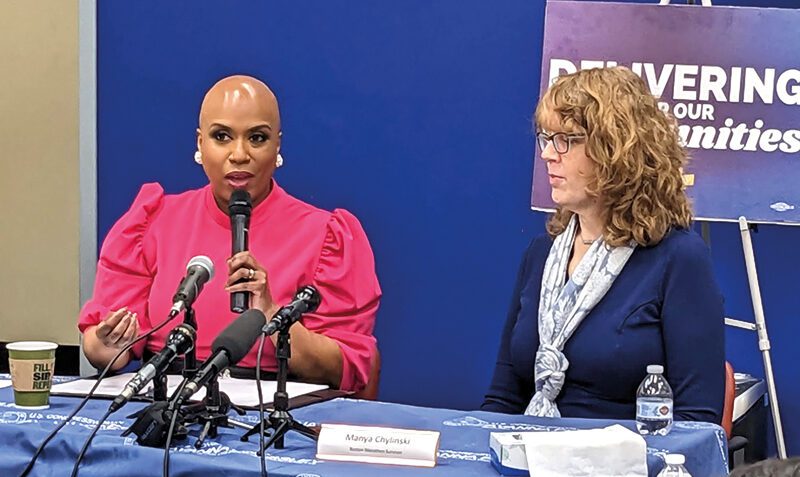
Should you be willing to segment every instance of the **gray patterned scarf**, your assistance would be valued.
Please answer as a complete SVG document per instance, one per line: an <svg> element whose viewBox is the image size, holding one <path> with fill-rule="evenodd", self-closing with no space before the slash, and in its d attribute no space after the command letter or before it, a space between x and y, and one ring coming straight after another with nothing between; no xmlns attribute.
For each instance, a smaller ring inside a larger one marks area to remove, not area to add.
<svg viewBox="0 0 800 477"><path fill-rule="evenodd" d="M608 247L602 239L596 240L582 258L569 280L565 280L573 244L578 224L577 216L573 215L565 231L556 237L546 260L542 281L538 314L539 344L535 359L535 393L523 414L544 417L561 417L555 401L563 386L569 363L562 351L566 342L585 317L604 296L629 259L635 247L635 242L628 246Z"/></svg>

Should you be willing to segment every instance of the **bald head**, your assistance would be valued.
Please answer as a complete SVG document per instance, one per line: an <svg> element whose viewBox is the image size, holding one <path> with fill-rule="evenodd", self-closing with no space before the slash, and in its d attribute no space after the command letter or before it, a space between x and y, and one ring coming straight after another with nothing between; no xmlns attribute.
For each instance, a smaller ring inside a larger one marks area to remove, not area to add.
<svg viewBox="0 0 800 477"><path fill-rule="evenodd" d="M265 121L270 124L272 131L280 132L280 117L277 99L268 86L261 81L253 77L244 75L234 75L222 79L212 86L206 94L202 103L199 118L199 127L203 129L220 117L231 115L256 113Z"/></svg>
<svg viewBox="0 0 800 477"><path fill-rule="evenodd" d="M229 199L235 189L244 189L249 193L254 206L264 200L270 192L273 174L277 166L281 140L279 111L276 97L264 83L253 77L237 75L225 78L216 83L206 94L201 106L197 136L198 153L195 160L201 163L210 183L215 199L220 210L227 211Z"/></svg>

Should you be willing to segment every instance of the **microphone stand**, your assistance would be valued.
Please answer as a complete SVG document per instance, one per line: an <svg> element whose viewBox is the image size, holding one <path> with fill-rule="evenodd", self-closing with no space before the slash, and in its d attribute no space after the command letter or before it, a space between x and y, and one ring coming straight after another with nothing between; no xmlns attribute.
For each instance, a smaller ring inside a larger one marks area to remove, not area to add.
<svg viewBox="0 0 800 477"><path fill-rule="evenodd" d="M168 381L166 373L159 373L153 380L154 385L153 394L153 398L154 402L167 401L168 385ZM184 362L182 374L186 379L195 374L197 370L196 355L195 345L184 355ZM198 330L194 309L190 305L185 308L183 323L191 326L194 330Z"/></svg>
<svg viewBox="0 0 800 477"><path fill-rule="evenodd" d="M201 448L204 442L207 437L215 438L218 434L218 427L222 427L233 428L234 423L229 421L228 414L230 410L234 410L240 415L245 415L245 411L241 408L232 403L227 394L219 390L218 377L215 376L206 386L206 395L202 401L198 403L186 406L182 412L184 421L182 425L187 426L194 424L201 424L203 427L194 445L197 450Z"/></svg>
<svg viewBox="0 0 800 477"><path fill-rule="evenodd" d="M208 436L215 438L218 434L218 426L233 427L226 416L231 409L244 416L245 411L232 403L226 394L219 391L217 376L206 385L206 397L200 402L172 411L167 398L167 373L161 373L154 379L154 402L131 416L138 419L121 435L125 436L135 432L138 444L153 447L163 447L167 438L168 426L173 412L178 413L178 421L173 432L174 438L181 440L186 438L188 434L187 426L201 423L203 427L195 444L196 448L200 449ZM187 379L197 373L196 346L185 354L182 376ZM186 307L183 322L197 330L195 311L190 307Z"/></svg>
<svg viewBox="0 0 800 477"><path fill-rule="evenodd" d="M195 444L195 448L200 449L207 437L215 438L218 434L218 427L233 427L229 424L227 414L232 408L240 415L245 415L244 410L233 404L225 393L220 392L216 375L206 386L206 395L202 401L194 404L188 405L181 411L182 422L176 428L176 435L189 432L184 429L193 424L202 424L202 429ZM185 354L183 374L184 378L189 379L197 373L196 347ZM186 307L184 317L185 322L196 328L196 319L194 311L191 307Z"/></svg>
<svg viewBox="0 0 800 477"><path fill-rule="evenodd" d="M132 433L137 434L137 442L141 445L152 447L163 447L167 439L168 428L173 412L178 414L176 424L172 432L174 440L183 440L189 435L188 426L199 423L203 426L195 444L195 448L200 449L208 437L215 438L218 434L219 426L231 428L235 425L250 428L243 424L228 418L228 412L233 409L240 415L244 415L245 411L231 402L229 398L224 392L220 392L216 377L206 385L206 397L200 402L184 406L179 409L172 410L174 395L173 400L154 402L136 413L137 419L122 435L126 436Z"/></svg>
<svg viewBox="0 0 800 477"><path fill-rule="evenodd" d="M183 371L183 377L187 379L192 376L197 372L196 351L196 346L193 346L185 355ZM198 330L195 313L191 306L186 306L184 313L184 323L190 326L195 330Z"/></svg>
<svg viewBox="0 0 800 477"><path fill-rule="evenodd" d="M289 431L295 431L315 441L318 441L319 430L310 428L296 421L288 411L289 401L286 386L288 370L288 361L291 355L289 329L290 324L287 320L279 329L276 350L276 356L278 364L277 381L277 386L273 401L273 410L263 422L264 434L269 437L264 446L259 452L263 452L274 443L276 449L284 449L284 434ZM250 437L260 432L261 425L257 424L240 438L246 443ZM268 430L273 430L271 437ZM260 362L255 365L260 366Z"/></svg>

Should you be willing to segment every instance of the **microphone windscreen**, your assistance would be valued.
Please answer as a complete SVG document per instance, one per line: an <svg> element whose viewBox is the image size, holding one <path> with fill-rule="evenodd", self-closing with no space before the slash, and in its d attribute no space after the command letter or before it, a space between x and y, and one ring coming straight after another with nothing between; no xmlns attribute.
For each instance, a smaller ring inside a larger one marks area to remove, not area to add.
<svg viewBox="0 0 800 477"><path fill-rule="evenodd" d="M260 310L254 309L250 309L240 315L219 334L212 344L212 351L216 352L223 349L227 350L230 357L230 365L234 365L240 361L249 351L253 346L260 335L263 327L266 322L266 317Z"/></svg>
<svg viewBox="0 0 800 477"><path fill-rule="evenodd" d="M188 271L194 266L199 266L203 268L207 271L209 276L209 281L214 275L214 270L213 263L209 257L203 255L199 255L192 258L188 263L186 269Z"/></svg>
<svg viewBox="0 0 800 477"><path fill-rule="evenodd" d="M229 202L229 216L240 215L250 216L252 207L251 197L247 191L243 189L235 189L232 193Z"/></svg>

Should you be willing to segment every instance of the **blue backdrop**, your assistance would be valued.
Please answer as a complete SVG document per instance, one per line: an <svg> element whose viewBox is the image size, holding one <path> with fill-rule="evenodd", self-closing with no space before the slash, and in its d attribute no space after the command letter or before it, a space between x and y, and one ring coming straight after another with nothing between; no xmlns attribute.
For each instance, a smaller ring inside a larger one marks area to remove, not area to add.
<svg viewBox="0 0 800 477"><path fill-rule="evenodd" d="M115 220L126 210L142 183L159 180L169 193L205 185L205 176L192 159L199 106L204 91L219 78L236 72L259 76L272 86L281 101L285 166L275 176L290 193L322 208L346 207L358 216L371 239L384 295L376 330L383 358L381 400L465 409L478 407L489 380L519 258L529 240L543 230L544 216L528 210L534 144L530 118L538 96L544 3L531 0L362 2L339 0L295 2L234 1L168 2L145 0L134 2L98 2L98 237L101 241ZM800 229L764 225L754 239L790 453L800 453L800 433L788 424L800 420L800 384L795 376L798 294ZM753 319L737 227L722 223L711 227L714 258L730 316ZM755 334L731 329L727 342L729 358L738 369L763 375ZM800 1L714 2L723 4L800 7Z"/></svg>

